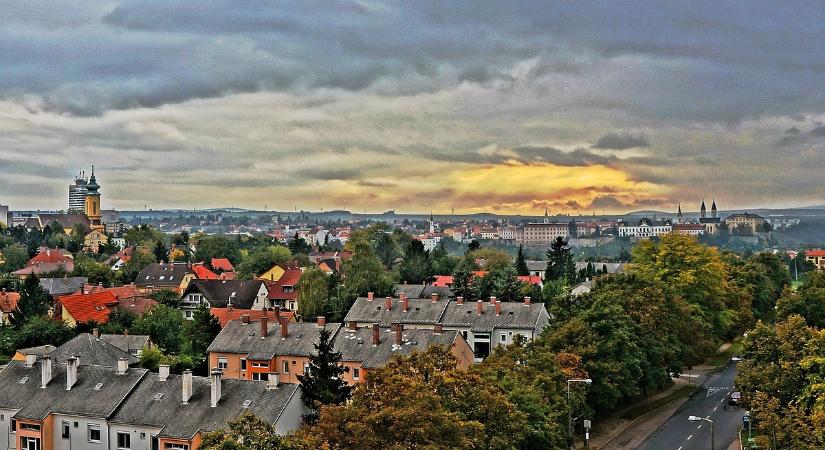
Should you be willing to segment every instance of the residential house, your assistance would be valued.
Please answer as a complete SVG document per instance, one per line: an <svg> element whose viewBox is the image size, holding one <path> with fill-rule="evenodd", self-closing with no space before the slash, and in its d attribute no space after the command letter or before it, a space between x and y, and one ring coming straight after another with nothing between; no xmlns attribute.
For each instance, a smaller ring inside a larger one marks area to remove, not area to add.
<svg viewBox="0 0 825 450"><path fill-rule="evenodd" d="M287 267L276 282L266 281L266 285L268 289L268 298L269 306L278 306L293 311L298 311L298 300L297 285L301 277L303 272L301 268L293 267Z"/></svg>
<svg viewBox="0 0 825 450"><path fill-rule="evenodd" d="M158 373L147 373L132 392L109 420L109 449L150 450L198 450L204 434L227 427L228 423L246 413L251 413L266 422L273 425L277 433L284 434L299 428L304 412L299 385L254 382L243 380L226 379L219 370L213 371L210 377L195 377L189 370L180 375L169 374L169 366L161 366Z"/></svg>
<svg viewBox="0 0 825 450"><path fill-rule="evenodd" d="M78 359L77 363L82 366L88 365L93 366L117 367L119 361L127 361L129 366L139 363L138 357L110 343L91 333L81 333L55 349L49 355L55 364L64 364L69 358L74 357Z"/></svg>
<svg viewBox="0 0 825 450"><path fill-rule="evenodd" d="M20 294L15 292L7 292L5 288L0 289L0 326L2 326L10 324L10 320L17 308L17 303L20 298Z"/></svg>
<svg viewBox="0 0 825 450"><path fill-rule="evenodd" d="M29 260L24 268L14 272L12 274L21 278L24 278L32 274L37 275L51 273L60 270L67 272L73 271L74 267L74 261L72 256L57 249L41 248L38 254Z"/></svg>
<svg viewBox="0 0 825 450"><path fill-rule="evenodd" d="M256 278L272 282L278 281L285 271L285 269L279 265L276 265L271 268Z"/></svg>
<svg viewBox="0 0 825 450"><path fill-rule="evenodd" d="M320 317L316 323L292 323L282 318L278 323L270 323L267 317L263 317L256 323L249 321L249 316L245 316L239 321L231 321L224 327L208 348L209 356L209 366L221 369L227 378L264 381L274 377L282 383L298 383L297 375L304 373L309 365L309 359L319 338L320 330L327 327L334 336L341 324L327 324L324 318Z"/></svg>
<svg viewBox="0 0 825 450"><path fill-rule="evenodd" d="M93 253L98 254L101 246L107 244L109 240L105 233L99 230L93 230L84 237L84 242L83 247L84 251Z"/></svg>
<svg viewBox="0 0 825 450"><path fill-rule="evenodd" d="M188 263L151 263L138 273L134 284L143 291L151 291L163 289L167 289L182 292L186 289L190 281L197 278Z"/></svg>
<svg viewBox="0 0 825 450"><path fill-rule="evenodd" d="M139 359L144 349L150 349L154 346L149 335L133 335L125 334L121 335L113 334L100 334L99 337L100 341L107 343Z"/></svg>
<svg viewBox="0 0 825 450"><path fill-rule="evenodd" d="M263 281L259 280L193 280L182 294L180 309L185 319L192 319L194 313L200 305L204 305L208 308L215 307L226 307L230 305L237 309L259 309L271 306L267 299L269 292Z"/></svg>
<svg viewBox="0 0 825 450"><path fill-rule="evenodd" d="M257 322L262 316L266 316L271 323L277 323L279 319L278 316L290 322L296 322L296 316L295 312L276 307L257 310L255 309L240 309L228 306L223 308L215 307L210 308L210 313L218 319L222 328L226 326L229 322L236 320L242 320L243 316L248 316L248 321Z"/></svg>
<svg viewBox="0 0 825 450"><path fill-rule="evenodd" d="M344 322L348 324L356 322L357 326L370 328L377 322L381 328L388 328L395 324L400 323L404 325L406 329L433 329L437 323L441 323L441 319L449 302L435 295L428 299L409 299L402 291L397 298L387 297L383 299L377 299L370 293L365 297L358 298L345 316Z"/></svg>
<svg viewBox="0 0 825 450"><path fill-rule="evenodd" d="M473 364L473 351L458 331L444 331L438 323L432 330L420 329L405 329L403 324L396 324L391 328L380 328L378 323L369 328L359 327L357 322L352 322L344 329L340 329L334 339L334 350L341 353L341 365L348 369L343 378L350 384L355 384L364 380L370 371L383 367L392 358L397 355L408 355L416 351L424 351L432 345L443 345L448 347L455 358L459 369L466 370Z"/></svg>
<svg viewBox="0 0 825 450"><path fill-rule="evenodd" d="M812 263L817 269L825 269L825 250L819 249L814 249L805 251L805 260Z"/></svg>
<svg viewBox="0 0 825 450"><path fill-rule="evenodd" d="M72 294L77 292L84 287L88 280L86 277L59 277L57 278L39 278L39 283L42 289L49 293L49 295L53 298L63 295Z"/></svg>
<svg viewBox="0 0 825 450"><path fill-rule="evenodd" d="M212 270L220 272L235 272L235 269L231 262L226 258L212 258L210 265Z"/></svg>
<svg viewBox="0 0 825 450"><path fill-rule="evenodd" d="M25 348L21 349L17 349L11 360L27 362L27 358L32 357L32 356L38 360L44 357L49 354L57 348L52 345L47 345Z"/></svg>
<svg viewBox="0 0 825 450"><path fill-rule="evenodd" d="M55 317L59 318L70 327L75 327L79 324L94 323L100 325L108 323L109 315L119 303L115 296L110 292L99 292L88 294L82 293L59 296L56 298Z"/></svg>

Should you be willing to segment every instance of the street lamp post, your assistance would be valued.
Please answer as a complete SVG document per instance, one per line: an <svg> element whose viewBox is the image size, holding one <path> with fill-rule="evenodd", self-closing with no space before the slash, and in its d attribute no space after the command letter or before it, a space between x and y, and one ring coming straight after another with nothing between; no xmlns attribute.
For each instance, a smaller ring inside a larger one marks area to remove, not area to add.
<svg viewBox="0 0 825 450"><path fill-rule="evenodd" d="M592 379L588 378L586 379L567 379L567 395L568 417L568 448L571 444L572 446L573 438L572 421L571 406L570 402L571 398L571 383L584 383L588 385L592 384Z"/></svg>
<svg viewBox="0 0 825 450"><path fill-rule="evenodd" d="M696 416L688 416L688 420L692 422L704 421L710 423L711 435L711 450L715 450L715 438L714 421L708 417L703 418Z"/></svg>

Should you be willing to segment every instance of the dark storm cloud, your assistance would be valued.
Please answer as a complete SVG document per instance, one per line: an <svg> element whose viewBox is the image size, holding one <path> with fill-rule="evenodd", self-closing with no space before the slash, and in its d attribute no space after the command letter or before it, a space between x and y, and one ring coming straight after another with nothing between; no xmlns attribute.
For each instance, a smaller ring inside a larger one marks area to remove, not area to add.
<svg viewBox="0 0 825 450"><path fill-rule="evenodd" d="M636 136L621 134L610 133L600 138L592 147L598 149L607 149L622 150L643 147L649 147L650 145L645 136Z"/></svg>

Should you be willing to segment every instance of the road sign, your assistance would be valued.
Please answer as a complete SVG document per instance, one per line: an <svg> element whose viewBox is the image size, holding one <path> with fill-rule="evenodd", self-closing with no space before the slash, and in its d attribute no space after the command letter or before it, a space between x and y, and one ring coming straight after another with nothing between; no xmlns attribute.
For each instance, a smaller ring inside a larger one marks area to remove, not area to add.
<svg viewBox="0 0 825 450"><path fill-rule="evenodd" d="M750 419L749 415L744 415L742 421L743 419L744 424L748 424L749 421L750 423Z"/></svg>
<svg viewBox="0 0 825 450"><path fill-rule="evenodd" d="M591 427L591 420L584 420L583 423L584 428L589 430Z"/></svg>

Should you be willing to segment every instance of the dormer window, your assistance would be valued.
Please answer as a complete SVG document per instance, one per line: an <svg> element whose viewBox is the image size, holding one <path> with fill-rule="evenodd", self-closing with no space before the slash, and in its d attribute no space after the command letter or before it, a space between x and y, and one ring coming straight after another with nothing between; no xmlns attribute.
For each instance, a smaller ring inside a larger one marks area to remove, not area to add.
<svg viewBox="0 0 825 450"><path fill-rule="evenodd" d="M97 391L100 391L102 389L103 385L103 383L97 383L94 387L93 389Z"/></svg>

